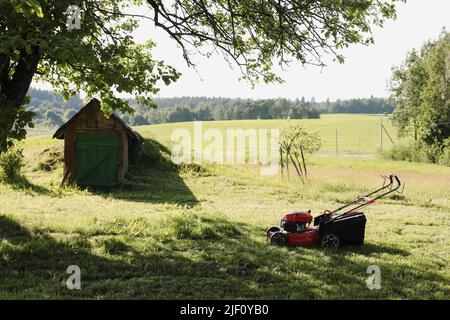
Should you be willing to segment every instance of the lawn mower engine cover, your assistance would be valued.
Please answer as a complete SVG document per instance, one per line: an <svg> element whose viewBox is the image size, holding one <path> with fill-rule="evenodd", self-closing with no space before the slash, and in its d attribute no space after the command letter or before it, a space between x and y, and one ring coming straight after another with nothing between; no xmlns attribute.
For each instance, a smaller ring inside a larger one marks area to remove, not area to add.
<svg viewBox="0 0 450 320"><path fill-rule="evenodd" d="M309 224L312 222L313 218L310 210L306 211L297 211L286 214L281 221L281 229L277 227L272 227L267 231L267 235L273 244L280 245L307 246L314 245L320 243L320 237L318 227L309 227Z"/></svg>
<svg viewBox="0 0 450 320"><path fill-rule="evenodd" d="M304 231L305 227L312 222L312 216L310 212L311 211L300 211L296 212L292 212L287 214L282 218L280 226L285 230L289 232L300 232Z"/></svg>

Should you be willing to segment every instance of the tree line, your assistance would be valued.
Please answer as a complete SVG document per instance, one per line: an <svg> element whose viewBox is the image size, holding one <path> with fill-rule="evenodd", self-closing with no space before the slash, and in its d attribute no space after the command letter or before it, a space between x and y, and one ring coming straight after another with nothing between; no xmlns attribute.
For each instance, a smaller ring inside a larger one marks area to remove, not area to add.
<svg viewBox="0 0 450 320"><path fill-rule="evenodd" d="M233 120L256 119L318 119L322 113L361 113L372 114L391 113L395 108L383 98L352 99L332 101L316 102L314 98L307 100L303 98L291 100L282 98L274 99L260 99L256 100L250 99L214 97L176 97L172 98L155 98L154 102L159 108L150 108L140 105L134 100L129 101L134 110L134 114L124 113L118 113L128 125L140 125L192 121ZM31 88L28 93L31 98L28 109L35 113L33 120L35 126L52 128L60 125L69 120L85 103L79 96L73 96L66 103L61 95L47 90Z"/></svg>
<svg viewBox="0 0 450 320"><path fill-rule="evenodd" d="M28 110L33 112L33 122L34 126L38 127L51 128L59 126L71 118L84 104L84 102L79 95L70 97L66 102L62 95L48 90L41 90L31 87L28 92L28 94L31 98L30 102L27 107Z"/></svg>

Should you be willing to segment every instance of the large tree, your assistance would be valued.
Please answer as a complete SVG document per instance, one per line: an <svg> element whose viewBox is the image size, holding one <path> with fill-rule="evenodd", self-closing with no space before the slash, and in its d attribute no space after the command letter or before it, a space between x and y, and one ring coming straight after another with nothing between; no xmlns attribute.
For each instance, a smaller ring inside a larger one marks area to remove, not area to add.
<svg viewBox="0 0 450 320"><path fill-rule="evenodd" d="M401 66L393 68L393 71L390 85L391 95L391 99L395 105L395 112L393 118L394 122L398 128L401 136L407 136L412 132L416 142L418 139L418 124L420 116L419 108L421 107L422 101L421 92L426 82L427 75L424 64L416 50L412 50L407 56L406 60Z"/></svg>
<svg viewBox="0 0 450 320"><path fill-rule="evenodd" d="M66 97L82 91L101 99L103 108L107 113L117 109L123 112L133 112L128 102L120 99L116 94L123 92L135 95L140 103L153 106L151 96L157 92L161 82L168 84L180 77L174 68L152 58L151 51L155 44L151 41L141 44L135 43L130 33L138 27L140 19L150 19L161 32L165 32L180 46L184 59L192 66L192 55L198 53L208 55L215 51L221 52L230 63L239 66L243 77L252 82L260 80L270 82L282 80L275 74L273 66L277 63L284 67L292 60L297 60L304 64L324 65L322 54L328 53L341 63L344 59L339 53L340 49L354 43L372 44L371 25L382 25L384 19L395 17L394 0L324 0L320 1L300 0L168 0L4 0L0 3L0 151L5 150L13 139L21 139L26 135L26 125L31 125L32 113L26 111L26 95L32 80L44 81L49 83ZM78 5L81 10L81 28L70 29L67 24L69 5ZM150 15L132 14L128 8L134 5L148 6Z"/></svg>
<svg viewBox="0 0 450 320"><path fill-rule="evenodd" d="M404 135L413 132L416 141L420 141L435 149L442 149L445 140L450 138L450 34L444 30L438 40L425 43L419 53L414 50L410 52L402 65L393 69L391 88L391 97L396 107L393 118L394 122L399 128L399 132Z"/></svg>

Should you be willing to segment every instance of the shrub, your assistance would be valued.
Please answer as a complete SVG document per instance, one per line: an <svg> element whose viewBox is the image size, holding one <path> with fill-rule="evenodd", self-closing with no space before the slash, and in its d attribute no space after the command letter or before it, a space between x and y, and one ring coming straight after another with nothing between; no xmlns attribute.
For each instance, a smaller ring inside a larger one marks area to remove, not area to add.
<svg viewBox="0 0 450 320"><path fill-rule="evenodd" d="M450 168L450 150L449 148L445 150L444 151L442 155L439 159L438 163L445 166L449 166Z"/></svg>
<svg viewBox="0 0 450 320"><path fill-rule="evenodd" d="M450 138L448 138L444 143L443 149L438 161L439 164L447 166L450 166Z"/></svg>
<svg viewBox="0 0 450 320"><path fill-rule="evenodd" d="M382 156L385 158L398 161L421 162L425 162L427 163L434 162L430 154L429 150L420 143L414 143L416 144L411 143L406 145L396 145L391 149L387 151L383 152Z"/></svg>
<svg viewBox="0 0 450 320"><path fill-rule="evenodd" d="M397 145L395 146L389 150L382 153L382 157L393 160L400 161L398 160L407 161L412 161L413 151L413 149L412 145Z"/></svg>
<svg viewBox="0 0 450 320"><path fill-rule="evenodd" d="M450 139L444 143L444 146L435 144L430 146L420 142L413 143L405 145L396 145L391 149L382 153L382 157L385 158L398 161L420 162L431 163L438 163L444 165L450 166Z"/></svg>
<svg viewBox="0 0 450 320"><path fill-rule="evenodd" d="M12 182L21 176L21 171L24 166L23 153L23 149L18 146L13 146L7 151L0 154L0 167L2 175L2 178L8 182Z"/></svg>

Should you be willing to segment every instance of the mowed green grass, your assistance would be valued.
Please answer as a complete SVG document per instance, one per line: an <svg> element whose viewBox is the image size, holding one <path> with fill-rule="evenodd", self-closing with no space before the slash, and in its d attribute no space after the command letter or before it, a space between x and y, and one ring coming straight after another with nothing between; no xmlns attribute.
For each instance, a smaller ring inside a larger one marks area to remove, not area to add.
<svg viewBox="0 0 450 320"><path fill-rule="evenodd" d="M289 120L284 119L278 120L241 120L219 121L208 121L202 122L203 132L211 128L218 129L225 134L227 129L241 129L245 130L252 129L271 129L282 128L289 123L298 123L312 131L317 131L322 141L322 146L319 153L334 155L336 154L336 132L337 130L338 152L342 154L374 154L381 148L381 121L395 143L400 143L395 127L393 127L390 116L378 115L365 115L331 114L329 115L321 115L321 119ZM193 130L194 126L193 122L182 122L180 123L174 123L144 126L139 126L137 130L145 135L149 135L167 143L171 143L171 135L177 129L187 129L191 133L192 143L194 139ZM386 134L383 132L383 149L390 149L393 145Z"/></svg>
<svg viewBox="0 0 450 320"><path fill-rule="evenodd" d="M450 299L450 168L436 165L399 162L375 159L313 157L310 161L310 177L305 185L293 177L286 179L277 176L260 176L259 167L250 165L232 166L211 165L176 168L170 165L169 150L160 150L160 157L144 162L145 166L132 172L127 183L117 190L82 190L75 187L59 188L63 168L49 172L37 171L33 169L41 158L40 152L50 144L62 144L47 137L33 137L25 142L25 153L28 165L25 171L26 182L0 185L0 298L46 298L50 299L71 298L103 299L110 298L179 299L183 298L304 299ZM269 246L264 231L272 225L277 225L282 215L296 209L311 209L314 215L333 208L378 186L381 182L379 175L396 172L406 184L404 193L381 200L365 210L368 219L365 244L361 247L345 247L334 251L317 248L282 248ZM65 284L69 264L81 267L82 290L68 290ZM367 267L377 264L381 270L381 290L370 290L366 287ZM158 136L162 142L163 131L148 126L136 128L147 138Z"/></svg>

